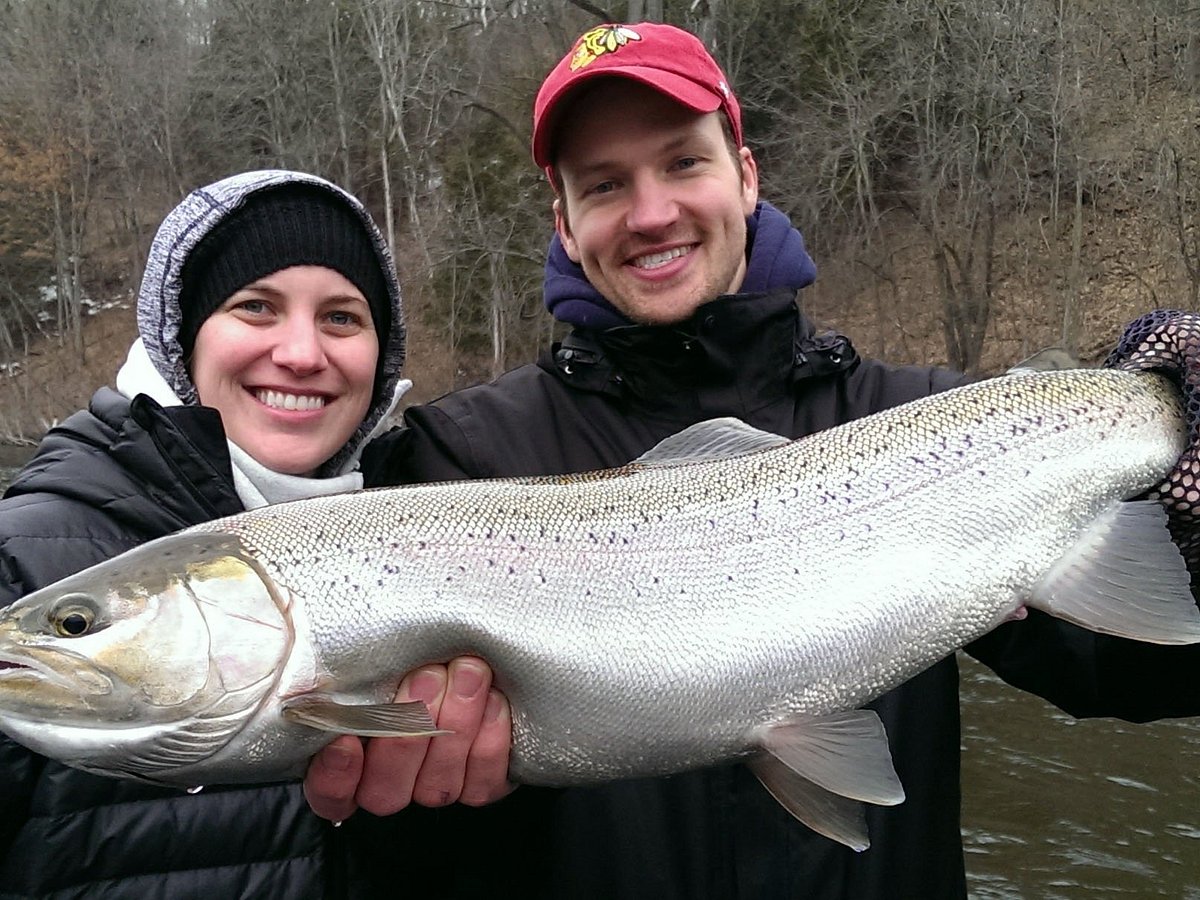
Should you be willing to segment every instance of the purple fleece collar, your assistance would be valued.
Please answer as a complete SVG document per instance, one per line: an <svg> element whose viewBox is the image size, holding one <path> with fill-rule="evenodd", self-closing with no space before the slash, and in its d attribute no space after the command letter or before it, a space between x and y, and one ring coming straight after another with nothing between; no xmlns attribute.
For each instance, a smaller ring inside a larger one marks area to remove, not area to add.
<svg viewBox="0 0 1200 900"><path fill-rule="evenodd" d="M750 249L746 274L739 293L760 293L783 287L799 289L812 283L816 276L816 267L806 250L802 236L785 215L765 201L759 201L754 213L747 219L747 242ZM555 318L566 323L592 330L600 330L632 323L608 302L589 282L580 267L569 259L556 233L550 242L544 280L544 299L546 307Z"/></svg>

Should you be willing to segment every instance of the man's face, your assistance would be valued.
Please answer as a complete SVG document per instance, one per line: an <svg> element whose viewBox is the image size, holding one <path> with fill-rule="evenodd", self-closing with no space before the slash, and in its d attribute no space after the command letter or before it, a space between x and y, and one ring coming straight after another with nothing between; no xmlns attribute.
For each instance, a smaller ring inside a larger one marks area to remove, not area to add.
<svg viewBox="0 0 1200 900"><path fill-rule="evenodd" d="M745 273L746 217L753 212L757 199L757 170L749 150L742 147L734 160L721 127L720 112L698 115L654 90L627 79L606 79L584 94L565 117L559 132L556 166L562 182L562 196L555 204L556 228L569 257L581 266L592 285L621 312L638 323L669 324L685 320L700 305L739 288Z"/></svg>

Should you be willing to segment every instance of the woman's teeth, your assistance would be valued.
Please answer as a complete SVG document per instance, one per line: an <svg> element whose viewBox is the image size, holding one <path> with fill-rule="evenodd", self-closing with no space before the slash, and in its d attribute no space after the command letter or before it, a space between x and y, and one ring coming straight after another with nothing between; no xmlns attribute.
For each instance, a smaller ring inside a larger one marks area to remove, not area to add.
<svg viewBox="0 0 1200 900"><path fill-rule="evenodd" d="M255 393L258 401L269 407L286 410L309 411L322 408L325 404L325 400L322 396L298 395L270 390L262 390Z"/></svg>

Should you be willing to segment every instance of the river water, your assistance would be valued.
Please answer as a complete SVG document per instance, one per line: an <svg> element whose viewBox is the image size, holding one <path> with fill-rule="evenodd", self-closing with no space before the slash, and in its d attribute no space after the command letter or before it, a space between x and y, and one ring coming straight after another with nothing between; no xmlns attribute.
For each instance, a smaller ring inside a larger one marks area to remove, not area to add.
<svg viewBox="0 0 1200 900"><path fill-rule="evenodd" d="M1008 687L984 667L960 654L963 673L963 820L967 870L972 898L1034 898L1161 897L1200 900L1200 720L1178 720L1136 725L1110 720L1075 720L1038 698Z"/></svg>
<svg viewBox="0 0 1200 900"><path fill-rule="evenodd" d="M963 828L970 896L982 900L1068 900L1157 897L1200 900L1200 720L1166 721L1143 726L1105 720L1076 721L1036 697L1008 687L984 667L960 654L963 674ZM0 488L6 485L27 452L0 453Z"/></svg>

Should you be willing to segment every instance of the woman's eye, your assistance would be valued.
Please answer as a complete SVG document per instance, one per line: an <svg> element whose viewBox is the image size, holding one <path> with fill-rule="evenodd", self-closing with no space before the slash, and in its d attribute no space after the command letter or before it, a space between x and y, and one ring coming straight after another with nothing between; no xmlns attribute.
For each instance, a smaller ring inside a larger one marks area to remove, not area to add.
<svg viewBox="0 0 1200 900"><path fill-rule="evenodd" d="M257 299L247 299L240 301L235 308L251 315L259 315L266 312L266 304L263 300Z"/></svg>
<svg viewBox="0 0 1200 900"><path fill-rule="evenodd" d="M698 159L693 157L686 157L677 161L676 167L680 169L689 169L698 164Z"/></svg>

